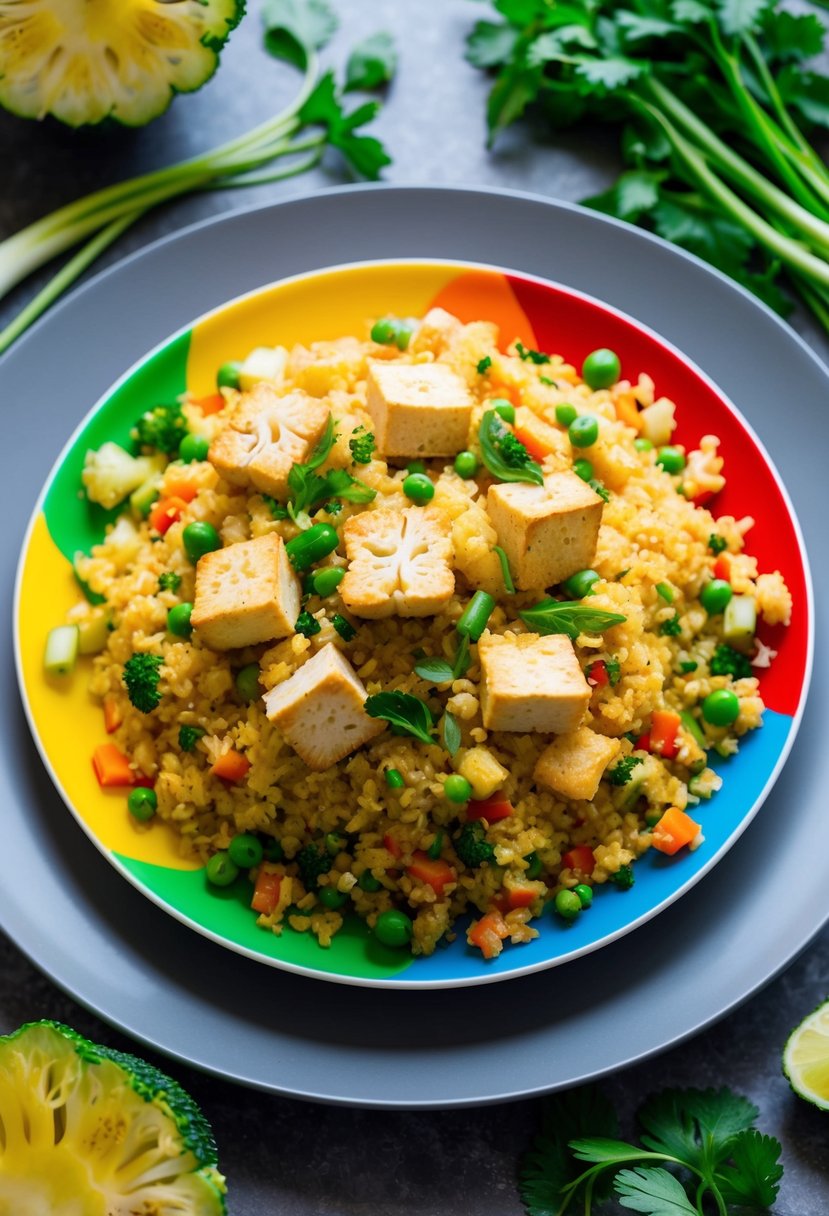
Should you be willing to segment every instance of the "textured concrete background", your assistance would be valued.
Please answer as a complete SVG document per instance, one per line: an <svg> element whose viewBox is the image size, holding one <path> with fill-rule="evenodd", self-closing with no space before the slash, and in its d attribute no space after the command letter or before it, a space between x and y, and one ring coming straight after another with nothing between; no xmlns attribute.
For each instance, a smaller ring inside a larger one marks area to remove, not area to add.
<svg viewBox="0 0 829 1216"><path fill-rule="evenodd" d="M401 1113L325 1108L252 1092L160 1060L201 1104L216 1130L222 1166L229 1178L231 1216L467 1216L510 1216L521 1212L515 1185L516 1159L534 1132L539 1106L530 1102L451 1112ZM350 43L382 26L397 35L402 64L377 130L395 157L386 179L398 183L511 186L574 201L610 183L615 169L613 143L570 136L555 142L510 131L491 155L484 148L485 79L462 61L463 37L483 10L463 0L385 0L381 7L361 0L335 0L342 28L326 59L342 64ZM106 183L189 156L248 129L290 99L296 78L261 52L257 1L250 0L250 14L231 41L218 76L197 95L178 98L169 113L144 130L74 134L52 124L35 125L0 116L4 179L0 194L0 238L59 205ZM737 1012L676 1050L611 1078L604 1086L628 1122L643 1097L664 1085L729 1086L751 1098L761 1109L760 1126L783 1143L786 1171L777 1216L818 1216L829 1211L828 1119L795 1099L780 1072L780 1054L789 1028L829 993L829 932L824 932L786 973ZM70 1000L29 964L12 943L0 936L0 1032L8 1032L25 1020L47 1016L63 1020L92 1038L130 1050L133 1044ZM346 179L334 158L309 176L244 192L216 192L180 201L141 221L98 265L105 265L159 236L229 207L284 198ZM826 359L829 347L807 320L795 318L795 326ZM31 284L0 306L0 326L29 295ZM319 1000L336 1004L336 992L321 984Z"/></svg>

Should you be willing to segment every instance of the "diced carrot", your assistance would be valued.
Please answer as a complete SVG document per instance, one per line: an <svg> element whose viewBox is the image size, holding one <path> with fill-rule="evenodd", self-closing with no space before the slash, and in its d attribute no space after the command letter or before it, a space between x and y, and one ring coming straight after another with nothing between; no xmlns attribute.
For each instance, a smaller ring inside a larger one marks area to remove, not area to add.
<svg viewBox="0 0 829 1216"><path fill-rule="evenodd" d="M110 734L114 733L122 723L123 717L119 703L116 697L108 693L104 698L103 703L104 724L106 732Z"/></svg>
<svg viewBox="0 0 829 1216"><path fill-rule="evenodd" d="M456 881L456 873L449 863L442 858L434 859L430 858L427 853L418 850L413 853L411 862L406 868L406 872L411 876L431 886L438 898L443 895L445 886Z"/></svg>
<svg viewBox="0 0 829 1216"><path fill-rule="evenodd" d="M186 474L183 472L179 474L174 473L168 474L164 481L165 498L175 498L187 503L191 502L198 492L198 488Z"/></svg>
<svg viewBox="0 0 829 1216"><path fill-rule="evenodd" d="M732 573L732 554L725 552L719 554L714 564L713 573L715 578L730 582Z"/></svg>
<svg viewBox="0 0 829 1216"><path fill-rule="evenodd" d="M383 838L384 847L391 853L394 858L399 858L402 854L402 848L395 837L390 833L386 833Z"/></svg>
<svg viewBox="0 0 829 1216"><path fill-rule="evenodd" d="M260 914L270 915L275 909L279 901L281 882L283 875L282 871L270 863L265 862L259 868L250 907Z"/></svg>
<svg viewBox="0 0 829 1216"><path fill-rule="evenodd" d="M550 453L553 449L543 444L539 437L525 428L515 427L514 432L515 437L524 445L531 458L539 463L543 461Z"/></svg>
<svg viewBox="0 0 829 1216"><path fill-rule="evenodd" d="M501 894L496 901L496 905L502 913L521 908L529 907L539 896L540 892L537 886L531 886L517 883L508 888L504 886Z"/></svg>
<svg viewBox="0 0 829 1216"><path fill-rule="evenodd" d="M209 769L211 773L225 781L234 782L241 781L246 775L252 765L246 756L239 752L231 749L220 756Z"/></svg>
<svg viewBox="0 0 829 1216"><path fill-rule="evenodd" d="M586 673L586 678L591 685L597 687L605 686L609 684L609 677L606 665L604 660L596 660L588 666Z"/></svg>
<svg viewBox="0 0 829 1216"><path fill-rule="evenodd" d="M629 389L617 394L614 400L614 406L618 420L639 431L642 425L634 391Z"/></svg>
<svg viewBox="0 0 829 1216"><path fill-rule="evenodd" d="M500 911L496 909L489 912L471 925L467 933L467 942L480 949L485 959L492 959L502 952L502 941L509 935L509 930Z"/></svg>
<svg viewBox="0 0 829 1216"><path fill-rule="evenodd" d="M216 393L193 399L192 404L199 408L205 416L211 415L221 411L227 403L225 397L220 393Z"/></svg>
<svg viewBox="0 0 829 1216"><path fill-rule="evenodd" d="M681 848L691 843L695 838L700 830L700 826L683 811L675 807L669 807L664 813L653 829L653 847L666 854L673 855Z"/></svg>
<svg viewBox="0 0 829 1216"><path fill-rule="evenodd" d="M112 742L96 746L92 758L93 767L99 783L103 788L130 786L135 785L135 774L130 766L128 758Z"/></svg>
<svg viewBox="0 0 829 1216"><path fill-rule="evenodd" d="M657 710L652 713L649 750L653 753L660 756L664 759L672 759L676 757L678 751L679 733L681 722L680 715L672 711Z"/></svg>
<svg viewBox="0 0 829 1216"><path fill-rule="evenodd" d="M587 877L591 876L595 865L595 859L593 851L588 845L578 845L566 852L562 857L562 866L572 871Z"/></svg>
<svg viewBox="0 0 829 1216"><path fill-rule="evenodd" d="M484 819L489 823L493 823L511 816L514 812L514 808L511 802L504 797L502 793L497 792L486 799L480 800L472 800L467 804L466 817L467 821Z"/></svg>
<svg viewBox="0 0 829 1216"><path fill-rule="evenodd" d="M181 515L187 504L181 497L168 496L157 500L151 508L148 518L150 529L156 532L160 535L164 535L171 526L180 519Z"/></svg>

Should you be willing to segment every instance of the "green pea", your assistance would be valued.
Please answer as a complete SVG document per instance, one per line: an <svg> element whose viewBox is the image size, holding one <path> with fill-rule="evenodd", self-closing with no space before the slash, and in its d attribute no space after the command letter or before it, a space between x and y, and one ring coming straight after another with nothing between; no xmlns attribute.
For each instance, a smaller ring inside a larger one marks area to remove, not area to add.
<svg viewBox="0 0 829 1216"><path fill-rule="evenodd" d="M371 340L379 344L389 344L395 341L397 330L396 323L390 318L384 318L375 322L371 330Z"/></svg>
<svg viewBox="0 0 829 1216"><path fill-rule="evenodd" d="M588 460L584 458L579 458L573 462L573 470L580 478L586 482L590 482L593 477L594 471L592 463Z"/></svg>
<svg viewBox="0 0 829 1216"><path fill-rule="evenodd" d="M374 875L369 868L362 872L358 878L358 886L364 891L368 893L375 893L381 889L382 883Z"/></svg>
<svg viewBox="0 0 829 1216"><path fill-rule="evenodd" d="M399 789L405 787L405 781L401 773L397 769L391 768L386 771L385 778L387 786L392 789Z"/></svg>
<svg viewBox="0 0 829 1216"><path fill-rule="evenodd" d="M390 947L401 947L407 945L412 935L412 921L405 913L392 909L380 913L374 927L374 932L379 941L383 944Z"/></svg>
<svg viewBox="0 0 829 1216"><path fill-rule="evenodd" d="M721 579L713 579L704 585L700 592L700 602L710 616L723 612L733 596L733 589L730 583Z"/></svg>
<svg viewBox="0 0 829 1216"><path fill-rule="evenodd" d="M621 365L618 357L612 350L605 348L599 348L587 355L582 366L582 378L592 390L608 388L619 380L621 372Z"/></svg>
<svg viewBox="0 0 829 1216"><path fill-rule="evenodd" d="M403 492L413 502L419 505L427 503L434 497L435 489L431 479L424 473L410 473L403 482Z"/></svg>
<svg viewBox="0 0 829 1216"><path fill-rule="evenodd" d="M536 851L532 852L523 859L528 863L525 873L525 877L530 880L536 880L540 875L542 871L542 862Z"/></svg>
<svg viewBox="0 0 829 1216"><path fill-rule="evenodd" d="M491 400L489 404L502 419L510 425L514 424L516 415L515 406L507 400L498 398Z"/></svg>
<svg viewBox="0 0 829 1216"><path fill-rule="evenodd" d="M227 852L217 852L208 861L205 868L207 881L213 886L224 887L233 883L237 877L239 872L237 865L233 862Z"/></svg>
<svg viewBox="0 0 829 1216"><path fill-rule="evenodd" d="M658 449L656 463L665 471L670 474L677 474L685 468L686 460L684 453L677 446L667 445Z"/></svg>
<svg viewBox="0 0 829 1216"><path fill-rule="evenodd" d="M460 804L468 802L472 793L472 787L468 780L457 774L452 774L446 778L444 785L444 793L446 798L450 801Z"/></svg>
<svg viewBox="0 0 829 1216"><path fill-rule="evenodd" d="M645 452L653 450L654 445L652 441L645 437L638 437L633 441L633 445L636 451Z"/></svg>
<svg viewBox="0 0 829 1216"><path fill-rule="evenodd" d="M587 884L578 884L573 889L579 900L582 908L590 907L593 901L593 890L591 886Z"/></svg>
<svg viewBox="0 0 829 1216"><path fill-rule="evenodd" d="M562 583L562 587L566 593L575 599L581 599L591 594L594 586L602 578L595 570L585 569L574 573Z"/></svg>
<svg viewBox="0 0 829 1216"><path fill-rule="evenodd" d="M335 528L328 524L316 524L285 543L285 549L295 570L302 572L335 550L339 542L339 538Z"/></svg>
<svg viewBox="0 0 829 1216"><path fill-rule="evenodd" d="M590 446L596 442L599 432L598 420L592 415L587 414L579 416L571 422L568 428L568 436L572 445L578 448L582 448Z"/></svg>
<svg viewBox="0 0 829 1216"><path fill-rule="evenodd" d="M578 895L572 890L563 889L556 894L554 902L556 912L564 919L568 921L572 921L578 916L582 909L582 904Z"/></svg>
<svg viewBox="0 0 829 1216"><path fill-rule="evenodd" d="M130 791L127 802L129 813L138 821L145 822L151 819L156 813L158 802L157 796L154 790L146 787L138 787Z"/></svg>
<svg viewBox="0 0 829 1216"><path fill-rule="evenodd" d="M335 856L343 850L347 842L346 836L342 833L334 831L327 833L324 838L325 849L330 856Z"/></svg>
<svg viewBox="0 0 829 1216"><path fill-rule="evenodd" d="M739 715L740 709L739 699L733 691L726 689L717 689L704 698L701 705L702 715L706 722L715 726L727 726L735 722Z"/></svg>
<svg viewBox="0 0 829 1216"><path fill-rule="evenodd" d="M264 849L260 841L255 835L248 833L243 833L234 837L231 841L228 848L228 854L232 863L241 869L250 869L260 864L264 855Z"/></svg>
<svg viewBox="0 0 829 1216"><path fill-rule="evenodd" d="M201 557L208 553L221 548L222 543L216 528L208 522L196 521L185 526L182 535L182 541L185 552L192 563L196 564Z"/></svg>
<svg viewBox="0 0 829 1216"><path fill-rule="evenodd" d="M237 693L244 702L252 702L260 696L262 691L259 683L260 669L259 664L253 663L247 665L238 671L235 677L235 685Z"/></svg>
<svg viewBox="0 0 829 1216"><path fill-rule="evenodd" d="M206 460L210 445L208 440L202 436L189 433L181 439L178 453L179 459L186 463Z"/></svg>
<svg viewBox="0 0 829 1216"><path fill-rule="evenodd" d="M454 465L455 472L464 479L470 479L476 476L479 466L479 462L475 454L467 449L457 454L455 458Z"/></svg>
<svg viewBox="0 0 829 1216"><path fill-rule="evenodd" d="M167 630L173 635L184 638L189 638L192 632L191 617L193 606L190 602L182 602L169 609L167 617Z"/></svg>
<svg viewBox="0 0 829 1216"><path fill-rule="evenodd" d="M228 361L220 366L217 373L217 384L218 388L227 388L238 389L240 385L240 373L242 365L240 361Z"/></svg>
<svg viewBox="0 0 829 1216"><path fill-rule="evenodd" d="M557 422L563 427L568 428L578 415L577 409L571 403L561 403L555 407L555 414Z"/></svg>
<svg viewBox="0 0 829 1216"><path fill-rule="evenodd" d="M330 910L336 910L342 907L348 898L346 893L341 892L334 887L330 886L326 886L319 889L317 893L317 897L322 904Z"/></svg>
<svg viewBox="0 0 829 1216"><path fill-rule="evenodd" d="M314 571L310 580L313 592L323 598L332 595L345 575L345 570L340 567L332 566Z"/></svg>

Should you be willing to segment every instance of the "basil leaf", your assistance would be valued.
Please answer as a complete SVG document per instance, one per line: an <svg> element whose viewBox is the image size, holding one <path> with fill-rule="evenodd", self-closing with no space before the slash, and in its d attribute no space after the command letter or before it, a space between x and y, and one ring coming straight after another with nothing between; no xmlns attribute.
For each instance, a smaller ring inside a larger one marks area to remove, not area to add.
<svg viewBox="0 0 829 1216"><path fill-rule="evenodd" d="M364 704L365 712L372 717L385 720L391 725L429 744L433 743L433 720L431 712L427 704L414 695L397 691L369 695Z"/></svg>
<svg viewBox="0 0 829 1216"><path fill-rule="evenodd" d="M419 661L415 666L415 673L423 679L435 684L441 684L450 682L455 678L453 666L444 659L436 658L426 658Z"/></svg>
<svg viewBox="0 0 829 1216"><path fill-rule="evenodd" d="M623 615L597 609L585 604L576 604L547 599L519 613L520 617L533 631L543 635L563 633L574 640L582 633L601 633L615 625L623 623L628 619Z"/></svg>
<svg viewBox="0 0 829 1216"><path fill-rule="evenodd" d="M507 482L521 482L539 485L543 485L543 477L541 467L531 459L526 448L504 424L495 409L484 411L479 428L479 441L483 462L492 476Z"/></svg>
<svg viewBox="0 0 829 1216"><path fill-rule="evenodd" d="M454 757L459 749L461 744L461 730L456 718L448 711L446 711L441 722L441 733L444 746L450 757Z"/></svg>

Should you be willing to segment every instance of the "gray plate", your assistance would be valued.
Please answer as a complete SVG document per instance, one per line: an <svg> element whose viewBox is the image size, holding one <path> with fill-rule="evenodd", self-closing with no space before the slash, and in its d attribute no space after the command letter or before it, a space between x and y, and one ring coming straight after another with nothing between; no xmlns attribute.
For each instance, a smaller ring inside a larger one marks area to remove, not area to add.
<svg viewBox="0 0 829 1216"><path fill-rule="evenodd" d="M620 1068L690 1036L744 1000L783 968L829 918L829 885L812 859L823 836L829 755L819 729L827 714L826 603L816 603L817 662L804 721L785 771L761 812L729 855L685 898L625 939L563 968L484 989L424 993L338 989L263 967L193 934L146 900L115 873L68 815L38 759L17 699L10 634L1 656L6 729L0 734L4 861L0 924L25 953L73 997L142 1042L197 1067L253 1086L295 1096L367 1106L444 1107L502 1100L560 1088ZM110 383L156 342L223 300L283 276L356 259L422 256L485 261L554 279L604 299L654 329L687 353L740 406L769 449L793 497L815 572L829 556L824 523L827 371L790 329L737 287L690 257L640 232L578 208L513 193L442 189L356 187L222 217L160 242L104 274L55 310L0 362L0 395L23 415L3 477L5 613L9 618L14 567L30 508L65 438Z"/></svg>

